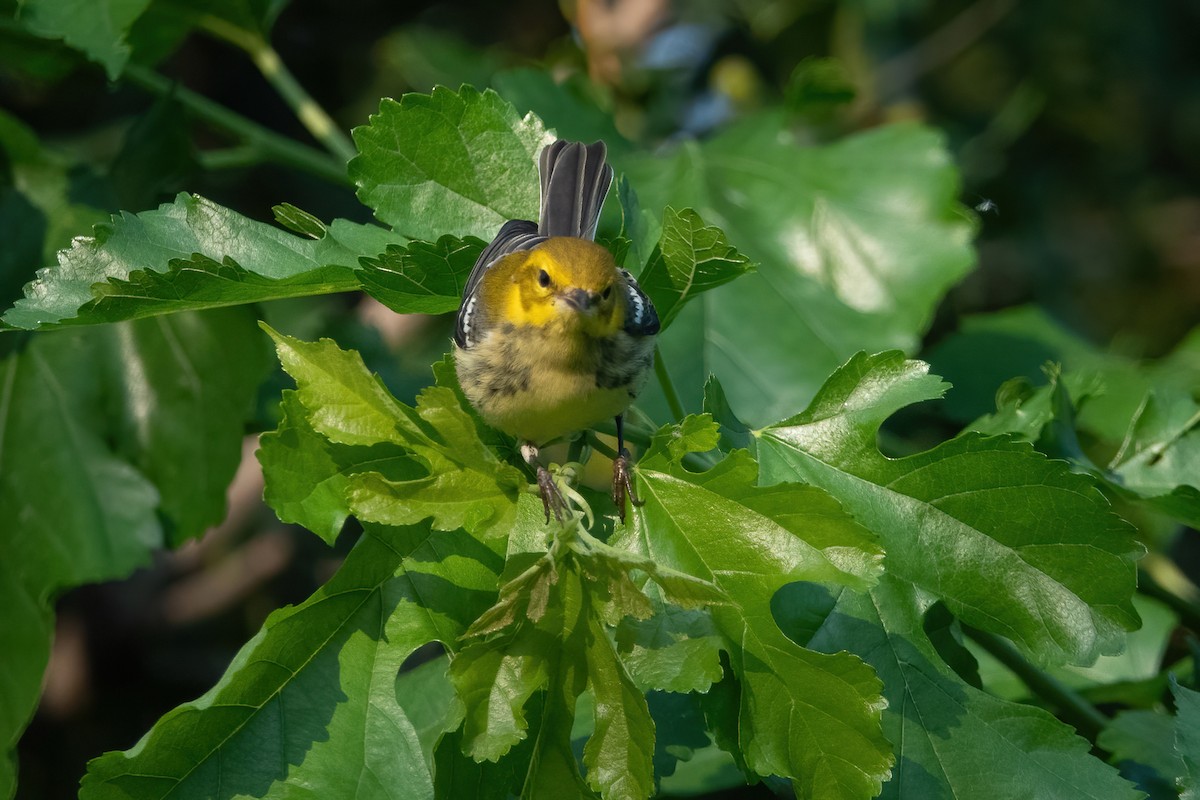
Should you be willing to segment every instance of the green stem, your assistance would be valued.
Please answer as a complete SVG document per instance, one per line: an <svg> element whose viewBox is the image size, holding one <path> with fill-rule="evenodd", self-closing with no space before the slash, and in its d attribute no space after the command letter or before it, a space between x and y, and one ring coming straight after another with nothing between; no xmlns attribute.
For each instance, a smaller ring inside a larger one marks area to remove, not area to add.
<svg viewBox="0 0 1200 800"><path fill-rule="evenodd" d="M263 163L263 154L260 148L247 144L220 149L206 150L197 154L197 158L202 168L206 171L215 171L248 167Z"/></svg>
<svg viewBox="0 0 1200 800"><path fill-rule="evenodd" d="M358 153L351 140L293 76L269 42L260 34L243 29L217 17L206 15L199 20L203 29L245 51L261 73L293 111L301 123L318 142L343 163L347 162Z"/></svg>
<svg viewBox="0 0 1200 800"><path fill-rule="evenodd" d="M660 348L656 344L655 351L654 367L656 376L662 389L667 403L675 422L681 421L685 417L685 412L663 359Z"/></svg>
<svg viewBox="0 0 1200 800"><path fill-rule="evenodd" d="M962 625L964 632L973 640L1012 671L1036 694L1057 708L1061 718L1094 744L1098 735L1108 724L1108 718L1078 693L1044 671L1029 663L1008 641L997 635L968 626Z"/></svg>
<svg viewBox="0 0 1200 800"><path fill-rule="evenodd" d="M263 158L308 172L336 184L346 186L352 185L344 165L325 154L287 138L246 118L199 94L180 86L150 69L136 64L127 64L123 74L129 81L157 95L172 97L199 118L240 138L260 151Z"/></svg>
<svg viewBox="0 0 1200 800"><path fill-rule="evenodd" d="M1179 615L1180 619L1189 627L1195 629L1200 629L1200 606L1170 588L1156 577L1151 569L1142 568L1138 570L1138 591L1165 604Z"/></svg>

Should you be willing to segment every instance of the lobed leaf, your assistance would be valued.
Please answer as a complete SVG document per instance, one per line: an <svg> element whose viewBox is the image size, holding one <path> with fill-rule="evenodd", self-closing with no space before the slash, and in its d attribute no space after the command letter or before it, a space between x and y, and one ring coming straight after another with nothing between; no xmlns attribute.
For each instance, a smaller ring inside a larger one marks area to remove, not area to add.
<svg viewBox="0 0 1200 800"><path fill-rule="evenodd" d="M759 447L763 481L801 480L826 489L880 537L888 553L889 574L934 593L966 622L1011 638L1041 662L1091 663L1099 654L1119 651L1126 631L1136 628L1139 620L1130 600L1136 581L1134 563L1142 551L1129 525L1113 514L1090 478L1072 473L1063 462L1049 461L1022 442L967 434L918 455L887 460L876 448L875 439L882 420L903 406L939 396L943 386L925 365L894 352L853 358L828 381L805 412L760 432Z"/></svg>
<svg viewBox="0 0 1200 800"><path fill-rule="evenodd" d="M398 313L446 313L457 309L468 277L485 244L482 240L471 237L463 239L444 235L435 243L413 241L405 247L390 245L383 255L376 258L364 258L358 277L367 293Z"/></svg>
<svg viewBox="0 0 1200 800"><path fill-rule="evenodd" d="M942 294L972 267L971 222L957 205L957 174L939 133L914 125L888 125L823 146L802 146L779 111L750 116L704 142L683 142L667 157L647 154L616 157L616 166L627 173L645 208L693 208L708 224L718 226L743 255L757 265L757 272L701 299L679 315L660 344L687 407L699 407L700 388L708 375L716 373L734 405L755 428L794 411L797 397L810 397L837 366L858 350L916 349Z"/></svg>
<svg viewBox="0 0 1200 800"><path fill-rule="evenodd" d="M1177 779L1177 786L1182 790L1180 794L1181 800L1196 800L1200 795L1200 692L1182 686L1172 677L1171 688L1177 709L1174 740L1175 750L1182 762L1183 772Z"/></svg>
<svg viewBox="0 0 1200 800"><path fill-rule="evenodd" d="M401 404L365 366L359 353L341 350L332 340L308 343L268 330L275 340L281 363L297 384L296 398L306 417L304 424L334 447L314 443L293 421L289 426L296 437L287 449L317 459L321 466L307 486L288 479L284 462L271 460L264 463L284 465L285 474L267 473L269 488L278 480L286 489L268 488L268 496L282 499L281 494L308 496L322 490L319 485L330 479L343 491L344 506L331 502L327 492L320 510L334 515L321 528L326 532L348 510L361 520L390 525L406 525L431 517L441 531L466 526L474 532L483 524L500 525L514 513L516 491L525 483L517 469L501 462L479 438L474 420L463 408L459 396L449 387L430 387L420 394L415 409ZM409 454L422 469L410 470L395 450ZM391 471L384 471L376 460L381 450ZM347 447L360 448L355 463Z"/></svg>
<svg viewBox="0 0 1200 800"><path fill-rule="evenodd" d="M534 116L519 117L514 108L493 91L464 86L457 92L438 86L430 95L406 94L398 101L386 97L367 125L356 128L352 133L360 154L349 163L350 174L358 187L358 198L375 212L377 218L408 239L434 241L443 236L472 236L489 241L509 219L537 219L539 207L539 183L536 162L541 149L554 139Z"/></svg>
<svg viewBox="0 0 1200 800"><path fill-rule="evenodd" d="M594 729L584 748L583 762L587 769L587 783L606 800L646 800L654 791L654 756L655 728L645 696L634 684L623 667L604 627L596 617L590 617L586 655L588 684L595 698Z"/></svg>
<svg viewBox="0 0 1200 800"><path fill-rule="evenodd" d="M308 412L298 399L295 391L283 391L282 412L277 429L261 436L258 457L266 477L264 499L276 513L281 521L302 525L332 545L351 511L345 496L351 475L365 471L397 476L406 473L411 477L424 473L421 467L399 446L383 442L376 445L339 445L318 434L308 422Z"/></svg>
<svg viewBox="0 0 1200 800"><path fill-rule="evenodd" d="M731 456L706 473L689 474L681 470L682 446L672 456L669 445L653 446L638 470L646 506L639 511L633 531L618 532L612 544L641 554L662 565L715 583L727 600L710 611L741 685L737 743L750 769L759 774L774 774L792 778L798 794L805 797L871 797L877 792L891 765L890 748L878 729L883 702L875 675L856 658L845 654L829 656L801 648L789 641L770 617L771 596L784 584L799 579L865 586L878 577L879 553L868 535L821 491L795 485L786 501L753 485L757 471L745 452ZM655 439L660 442L689 441L702 448L715 439L715 430L702 434L699 423L686 421L675 429L683 439L664 431ZM711 668L703 663L689 666L683 680L696 684L705 679L695 672ZM809 527L814 522L816 544L806 541Z"/></svg>
<svg viewBox="0 0 1200 800"><path fill-rule="evenodd" d="M161 517L170 522L171 541L178 543L224 518L227 486L240 460L244 426L266 361L251 318L241 309L124 324L87 332L62 332L36 337L0 362L0 550L0 599L6 610L0 629L0 649L11 657L0 658L0 796L10 795L14 777L7 754L31 716L39 694L53 628L52 598L70 586L125 576L164 541Z"/></svg>
<svg viewBox="0 0 1200 800"><path fill-rule="evenodd" d="M1089 754L1089 743L1045 710L998 699L962 681L946 664L925 633L923 616L932 602L926 593L889 574L867 592L842 591L835 594L820 625L805 645L828 653L848 648L862 656L880 675L888 705L883 718L884 732L895 745L896 763L891 780L883 786L884 800L936 800L958 798L1085 800L1131 800L1142 796L1112 768Z"/></svg>
<svg viewBox="0 0 1200 800"><path fill-rule="evenodd" d="M669 206L665 209L660 242L638 279L640 286L651 297L665 330L688 301L702 293L727 283L754 269L750 261L727 242L725 234L718 228L706 225L692 209L677 211Z"/></svg>
<svg viewBox="0 0 1200 800"><path fill-rule="evenodd" d="M414 721L397 699L396 676L409 653L430 640L453 641L493 592L501 556L463 533L431 535L427 525L401 529L369 527L336 575L303 605L273 612L261 631L237 654L222 680L202 697L165 715L135 747L123 753L109 753L91 762L81 789L81 798L204 797L292 797L299 793L322 797L433 798L432 777Z"/></svg>
<svg viewBox="0 0 1200 800"><path fill-rule="evenodd" d="M150 0L101 0L80 4L63 2L59 0L27 0L21 4L17 18L22 27L41 37L59 39L104 67L109 79L114 80L120 75L131 54L127 38L129 29L150 3Z"/></svg>
<svg viewBox="0 0 1200 800"><path fill-rule="evenodd" d="M375 226L362 226L342 221L335 222L319 240L302 238L272 226L251 220L198 196L181 194L173 202L139 214L124 213L95 228L93 237L76 237L70 249L60 252L58 266L40 270L36 279L25 287L25 296L1 317L10 326L33 329L69 324L93 324L184 310L246 303L271 299L358 289L355 273L360 256L380 253L396 241L395 235Z"/></svg>

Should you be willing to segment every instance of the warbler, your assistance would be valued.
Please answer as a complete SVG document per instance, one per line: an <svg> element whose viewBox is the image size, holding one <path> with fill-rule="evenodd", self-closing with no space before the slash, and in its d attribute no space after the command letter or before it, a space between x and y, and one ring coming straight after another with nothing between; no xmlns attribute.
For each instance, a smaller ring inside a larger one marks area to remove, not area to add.
<svg viewBox="0 0 1200 800"><path fill-rule="evenodd" d="M548 471L537 463L540 446L613 417L616 423L618 456L613 463L613 499L624 523L626 498L640 506L631 481L628 450L624 446L623 415L638 394L652 368L655 337L661 327L656 309L630 273L617 265L611 253L594 241L599 215L613 178L603 142L586 144L559 140L543 148L539 157L541 199L539 221L508 220L478 258L466 284L454 332L456 371L465 395L488 424L521 440L521 456L534 468L548 523L552 512L561 520L566 504Z"/></svg>

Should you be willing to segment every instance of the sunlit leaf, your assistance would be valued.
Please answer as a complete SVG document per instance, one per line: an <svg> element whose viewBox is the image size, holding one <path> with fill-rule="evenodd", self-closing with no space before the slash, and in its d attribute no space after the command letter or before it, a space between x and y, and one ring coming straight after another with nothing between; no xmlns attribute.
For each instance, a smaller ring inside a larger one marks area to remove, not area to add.
<svg viewBox="0 0 1200 800"><path fill-rule="evenodd" d="M1043 662L1091 663L1099 654L1119 651L1125 633L1139 624L1129 598L1136 583L1134 563L1142 551L1129 525L1113 514L1091 480L1039 455L1026 443L966 434L923 453L891 460L880 454L875 441L880 424L901 407L940 396L945 386L923 364L893 352L874 356L858 355L832 376L805 412L763 431L758 442L764 481L801 480L826 489L880 537L886 549L889 574L933 593L966 622L1009 637Z"/></svg>

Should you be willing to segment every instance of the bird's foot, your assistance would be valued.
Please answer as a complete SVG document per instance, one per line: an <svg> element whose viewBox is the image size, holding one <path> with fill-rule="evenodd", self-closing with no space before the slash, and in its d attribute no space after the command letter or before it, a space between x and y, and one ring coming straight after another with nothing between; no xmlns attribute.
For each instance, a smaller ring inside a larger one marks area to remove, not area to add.
<svg viewBox="0 0 1200 800"><path fill-rule="evenodd" d="M549 523L552 511L560 525L564 520L563 513L570 510L568 504L554 477L544 466L537 465L537 483L541 499L543 503L546 523Z"/></svg>
<svg viewBox="0 0 1200 800"><path fill-rule="evenodd" d="M612 497L617 509L622 525L626 520L626 497L634 507L640 507L645 504L637 495L633 484L629 450L622 448L620 454L613 461Z"/></svg>

